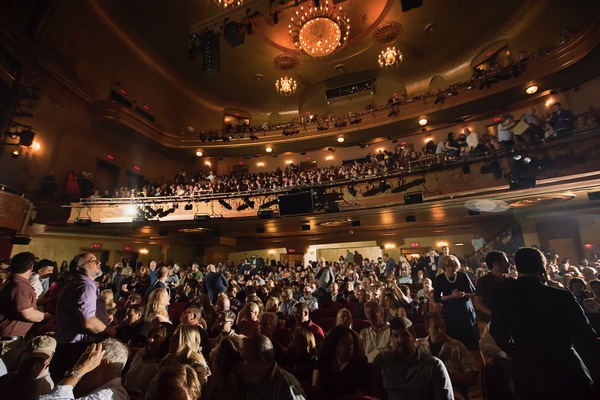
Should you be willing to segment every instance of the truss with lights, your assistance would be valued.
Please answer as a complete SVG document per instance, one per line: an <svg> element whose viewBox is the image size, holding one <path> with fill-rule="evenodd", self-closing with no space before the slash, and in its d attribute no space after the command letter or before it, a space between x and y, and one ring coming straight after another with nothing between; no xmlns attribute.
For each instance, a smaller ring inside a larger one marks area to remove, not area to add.
<svg viewBox="0 0 600 400"><path fill-rule="evenodd" d="M403 60L403 54L394 47L387 47L387 49L381 52L378 58L378 62L379 66L383 69L392 69L398 67L400 62Z"/></svg>
<svg viewBox="0 0 600 400"><path fill-rule="evenodd" d="M295 93L297 89L297 82L293 79L286 76L275 81L275 85L276 91L280 94L287 96L291 95Z"/></svg>
<svg viewBox="0 0 600 400"><path fill-rule="evenodd" d="M296 16L291 19L289 26L289 34L295 46L301 51L310 56L317 58L324 57L331 54L346 44L349 36L350 26L350 21L340 6L336 11L335 7L329 9L329 2L325 2L325 6L311 7L305 11L303 6L295 12Z"/></svg>
<svg viewBox="0 0 600 400"><path fill-rule="evenodd" d="M220 7L227 10L228 9L242 5L244 2L244 0L215 0L215 3Z"/></svg>

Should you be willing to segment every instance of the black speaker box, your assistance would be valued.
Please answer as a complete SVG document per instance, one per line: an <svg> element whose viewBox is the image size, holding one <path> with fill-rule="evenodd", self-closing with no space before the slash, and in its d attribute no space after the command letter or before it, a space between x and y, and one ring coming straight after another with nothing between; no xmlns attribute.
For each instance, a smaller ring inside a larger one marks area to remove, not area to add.
<svg viewBox="0 0 600 400"><path fill-rule="evenodd" d="M223 36L230 46L235 47L244 44L244 34L240 31L240 27L238 23L233 21L229 21L225 26L223 32Z"/></svg>
<svg viewBox="0 0 600 400"><path fill-rule="evenodd" d="M588 195L588 199L589 201L593 201L600 200L600 192L589 192Z"/></svg>
<svg viewBox="0 0 600 400"><path fill-rule="evenodd" d="M416 216L414 215L406 215L405 218L406 222L416 222Z"/></svg>
<svg viewBox="0 0 600 400"><path fill-rule="evenodd" d="M481 212L477 210L473 210L469 209L468 211L468 215L471 216L477 216L481 214Z"/></svg>
<svg viewBox="0 0 600 400"><path fill-rule="evenodd" d="M256 227L256 232L259 233L265 233L265 227L262 225L260 225Z"/></svg>
<svg viewBox="0 0 600 400"><path fill-rule="evenodd" d="M269 209L265 209L267 210L258 210L257 215L259 219L263 219L272 218L273 214L273 210Z"/></svg>
<svg viewBox="0 0 600 400"><path fill-rule="evenodd" d="M351 226L359 226L361 225L360 220L352 220L351 222Z"/></svg>
<svg viewBox="0 0 600 400"><path fill-rule="evenodd" d="M414 194L406 194L404 197L405 204L417 204L422 203L424 202L423 195L422 193L416 193Z"/></svg>
<svg viewBox="0 0 600 400"><path fill-rule="evenodd" d="M513 190L525 189L534 188L536 187L536 178L532 176L522 176L524 177L512 178L510 179L509 184L510 189Z"/></svg>

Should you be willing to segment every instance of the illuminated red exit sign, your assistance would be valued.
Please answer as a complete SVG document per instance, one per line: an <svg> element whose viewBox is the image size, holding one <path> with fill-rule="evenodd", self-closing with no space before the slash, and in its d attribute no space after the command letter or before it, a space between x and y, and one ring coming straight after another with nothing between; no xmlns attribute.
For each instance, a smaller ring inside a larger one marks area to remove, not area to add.
<svg viewBox="0 0 600 400"><path fill-rule="evenodd" d="M124 249L124 251L130 251L132 250L132 246L125 246Z"/></svg>
<svg viewBox="0 0 600 400"><path fill-rule="evenodd" d="M91 247L94 249L101 249L102 246L101 243L92 243Z"/></svg>
<svg viewBox="0 0 600 400"><path fill-rule="evenodd" d="M416 248L420 247L420 243L418 242L412 242L409 244L410 248Z"/></svg>

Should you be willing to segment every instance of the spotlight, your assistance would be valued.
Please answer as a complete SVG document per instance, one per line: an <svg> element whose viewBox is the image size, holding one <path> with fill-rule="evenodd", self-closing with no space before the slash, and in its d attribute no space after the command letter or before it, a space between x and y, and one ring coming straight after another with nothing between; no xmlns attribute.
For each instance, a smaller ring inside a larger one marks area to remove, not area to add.
<svg viewBox="0 0 600 400"><path fill-rule="evenodd" d="M381 193L385 193L391 186L387 184L387 182L386 181L382 179L380 182L380 184L379 189Z"/></svg>
<svg viewBox="0 0 600 400"><path fill-rule="evenodd" d="M17 149L11 152L11 157L15 159L19 157L20 155L20 151Z"/></svg>
<svg viewBox="0 0 600 400"><path fill-rule="evenodd" d="M190 204L186 204L184 207L184 210L188 210L188 211L193 209L193 207L192 203L188 203Z"/></svg>
<svg viewBox="0 0 600 400"><path fill-rule="evenodd" d="M145 206L145 212L147 217L149 218L153 218L159 213L157 212L159 211L155 210L149 206Z"/></svg>
<svg viewBox="0 0 600 400"><path fill-rule="evenodd" d="M255 202L250 200L249 197L244 197L243 200L244 202L250 209L254 209L255 205Z"/></svg>
<svg viewBox="0 0 600 400"><path fill-rule="evenodd" d="M348 188L348 192L352 197L356 197L357 196L357 192L353 185L349 185Z"/></svg>
<svg viewBox="0 0 600 400"><path fill-rule="evenodd" d="M522 158L523 157L519 154L515 154L517 155L513 156L513 159L516 161L520 161Z"/></svg>
<svg viewBox="0 0 600 400"><path fill-rule="evenodd" d="M523 163L528 164L532 161L530 157L524 157L523 159Z"/></svg>
<svg viewBox="0 0 600 400"><path fill-rule="evenodd" d="M199 213L201 214L195 214L194 217L194 221L196 222L200 221L204 221L210 219L210 218L209 214L203 214Z"/></svg>
<svg viewBox="0 0 600 400"><path fill-rule="evenodd" d="M278 204L278 200L276 197L275 199L264 203L261 205L260 205L259 209L267 209L274 205Z"/></svg>
<svg viewBox="0 0 600 400"><path fill-rule="evenodd" d="M223 199L219 199L218 201L220 205L228 210L232 210L232 206L224 200Z"/></svg>
<svg viewBox="0 0 600 400"><path fill-rule="evenodd" d="M169 215L170 214L175 212L175 208L172 207L168 209L158 213L158 218L163 218Z"/></svg>

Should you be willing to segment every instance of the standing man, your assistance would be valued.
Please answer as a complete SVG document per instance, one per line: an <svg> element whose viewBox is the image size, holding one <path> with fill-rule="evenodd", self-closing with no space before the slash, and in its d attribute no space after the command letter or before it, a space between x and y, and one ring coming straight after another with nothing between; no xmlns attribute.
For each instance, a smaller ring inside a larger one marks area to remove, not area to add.
<svg viewBox="0 0 600 400"><path fill-rule="evenodd" d="M52 361L50 368L54 381L59 381L67 370L74 365L78 358L85 350L89 344L102 341L107 335L114 336L116 331L116 327L109 327L109 321L105 303L94 280L102 275L99 261L93 253L83 253L73 257L68 268L75 273L73 277L64 288L58 301L56 318L57 330L55 338L58 344L56 354Z"/></svg>
<svg viewBox="0 0 600 400"><path fill-rule="evenodd" d="M318 281L317 288L321 295L325 293L329 287L330 284L335 280L335 276L332 267L327 263L323 257L319 257L318 262L318 270L315 276Z"/></svg>
<svg viewBox="0 0 600 400"><path fill-rule="evenodd" d="M395 268L395 264L394 260L390 257L388 253L384 253L386 254L383 254L383 261L385 262L385 266L384 275L386 278L390 277L394 272Z"/></svg>
<svg viewBox="0 0 600 400"><path fill-rule="evenodd" d="M151 261L149 264L149 269L150 285L152 285L156 282L157 276L156 272L157 266L157 265L156 261Z"/></svg>
<svg viewBox="0 0 600 400"><path fill-rule="evenodd" d="M576 338L581 344L595 344L598 340L597 335L585 315L582 309L570 292L546 286L546 258L537 248L520 248L515 255L515 262L519 275L516 284L498 290L493 303L490 331L498 346L512 357L513 375L516 392L521 399L598 399L599 397L589 372L572 345L572 338Z"/></svg>
<svg viewBox="0 0 600 400"><path fill-rule="evenodd" d="M202 280L203 291L208 295L212 304L215 303L219 294L227 291L228 282L224 275L220 272L216 272L215 264L209 264L207 267L207 272L206 276Z"/></svg>
<svg viewBox="0 0 600 400"><path fill-rule="evenodd" d="M36 303L36 294L29 280L34 265L35 255L29 252L25 252L14 255L9 266L11 274L6 282L0 287L0 355L9 372L15 370L24 345L24 338L34 323L43 321L51 316L47 313L37 310Z"/></svg>
<svg viewBox="0 0 600 400"><path fill-rule="evenodd" d="M449 375L442 361L431 355L418 350L415 343L415 335L411 321L403 317L396 317L390 321L390 335L392 350L379 354L373 363L372 374L373 395L380 399L386 397L391 400L400 399L445 400L455 400Z"/></svg>
<svg viewBox="0 0 600 400"><path fill-rule="evenodd" d="M478 321L487 323L491 320L493 299L494 295L498 289L514 284L516 280L508 276L510 265L506 253L496 250L492 250L486 256L486 264L491 271L478 279L476 289L474 300L474 304L478 312Z"/></svg>
<svg viewBox="0 0 600 400"><path fill-rule="evenodd" d="M150 295L155 289L162 288L166 289L170 296L170 288L166 282L168 278L169 274L169 269L165 266L161 266L156 272L156 279L154 283L150 285L146 291L145 296L146 303Z"/></svg>

